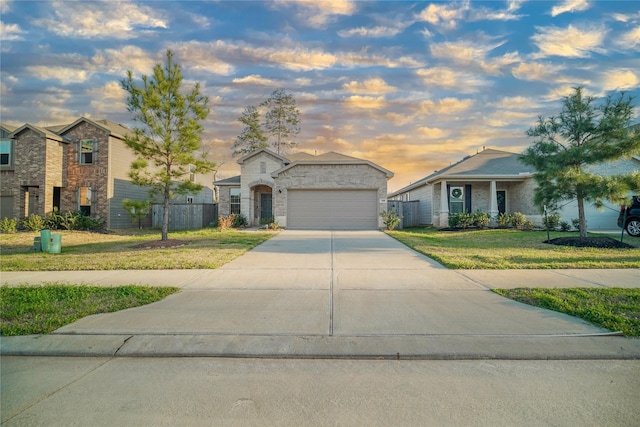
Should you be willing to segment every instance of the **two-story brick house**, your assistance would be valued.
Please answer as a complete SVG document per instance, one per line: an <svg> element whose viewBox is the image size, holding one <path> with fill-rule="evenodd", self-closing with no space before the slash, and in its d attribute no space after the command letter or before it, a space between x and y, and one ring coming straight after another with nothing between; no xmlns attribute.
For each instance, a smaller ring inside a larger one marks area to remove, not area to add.
<svg viewBox="0 0 640 427"><path fill-rule="evenodd" d="M79 210L88 215L104 219L108 228L126 228L134 226L130 217L123 207L123 199L145 200L149 198L148 189L133 184L128 175L131 163L135 158L133 151L124 144L124 135L131 130L124 126L107 120L95 120L81 118L70 124L51 127L42 127L26 124L17 128L0 124L1 135L0 196L1 217L21 219L33 213L43 215L50 212L55 208L62 212ZM206 188L199 194L189 196L189 201L195 203L213 203L212 176L196 177ZM144 225L151 225L150 217ZM173 201L184 202L184 198Z"/></svg>

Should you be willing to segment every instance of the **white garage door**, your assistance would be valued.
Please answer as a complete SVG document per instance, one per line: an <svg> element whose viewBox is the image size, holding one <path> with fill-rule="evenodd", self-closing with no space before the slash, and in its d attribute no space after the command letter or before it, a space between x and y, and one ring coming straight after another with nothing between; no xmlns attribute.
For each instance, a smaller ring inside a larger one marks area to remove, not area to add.
<svg viewBox="0 0 640 427"><path fill-rule="evenodd" d="M377 190L289 190L287 195L288 199L287 214L287 228L291 229L348 230L362 230L377 229L378 225L377 210Z"/></svg>

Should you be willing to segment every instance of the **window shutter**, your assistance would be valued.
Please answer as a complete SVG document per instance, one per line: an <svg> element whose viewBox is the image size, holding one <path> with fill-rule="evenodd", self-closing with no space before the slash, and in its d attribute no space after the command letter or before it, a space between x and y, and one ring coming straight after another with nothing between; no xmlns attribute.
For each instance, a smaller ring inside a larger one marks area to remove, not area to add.
<svg viewBox="0 0 640 427"><path fill-rule="evenodd" d="M472 185L468 184L466 185L465 186L465 201L466 209L467 213L472 213Z"/></svg>

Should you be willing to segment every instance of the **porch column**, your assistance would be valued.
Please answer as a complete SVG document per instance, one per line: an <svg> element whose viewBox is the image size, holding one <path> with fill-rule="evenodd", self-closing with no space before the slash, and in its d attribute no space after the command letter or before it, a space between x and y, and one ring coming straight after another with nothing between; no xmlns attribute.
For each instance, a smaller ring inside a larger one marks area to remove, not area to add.
<svg viewBox="0 0 640 427"><path fill-rule="evenodd" d="M448 225L449 210L448 201L447 183L444 179L441 183L440 207L439 224L440 227L447 227Z"/></svg>
<svg viewBox="0 0 640 427"><path fill-rule="evenodd" d="M491 225L495 225L499 213L498 209L497 198L497 190L496 181L490 181L490 206L489 213L491 220Z"/></svg>

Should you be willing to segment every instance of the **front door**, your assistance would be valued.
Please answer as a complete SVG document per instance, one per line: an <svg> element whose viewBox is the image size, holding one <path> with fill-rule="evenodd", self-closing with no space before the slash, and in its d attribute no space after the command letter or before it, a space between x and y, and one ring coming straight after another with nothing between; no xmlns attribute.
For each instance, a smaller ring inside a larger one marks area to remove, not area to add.
<svg viewBox="0 0 640 427"><path fill-rule="evenodd" d="M497 198L498 212L501 213L506 213L506 191L504 190L500 190L495 194L497 194Z"/></svg>
<svg viewBox="0 0 640 427"><path fill-rule="evenodd" d="M272 205L272 193L261 193L260 198L260 223L273 222Z"/></svg>

